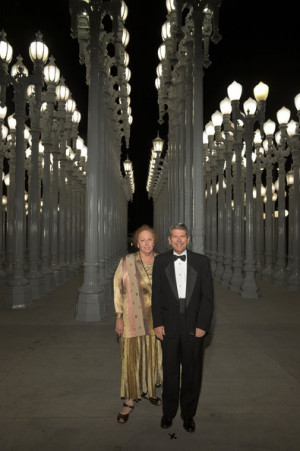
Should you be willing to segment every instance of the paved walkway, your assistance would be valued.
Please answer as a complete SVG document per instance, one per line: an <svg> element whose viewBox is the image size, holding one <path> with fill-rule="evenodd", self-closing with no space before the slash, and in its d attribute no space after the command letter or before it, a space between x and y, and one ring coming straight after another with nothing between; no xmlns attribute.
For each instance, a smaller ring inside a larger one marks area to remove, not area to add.
<svg viewBox="0 0 300 451"><path fill-rule="evenodd" d="M113 309L111 305L104 320L97 323L80 323L74 319L77 289L82 284L82 275L77 275L51 293L36 301L30 309L14 311L4 309L4 286L0 288L0 451L145 451L149 450L230 451L300 451L300 294L260 281L262 297L256 300L246 300L219 285L215 285L216 310L213 329L206 351L202 393L196 418L196 431L191 435L184 430L178 413L171 429L163 431L160 427L161 409L144 400L137 404L126 425L116 423L116 416L120 408L119 389L120 355L114 331Z"/></svg>

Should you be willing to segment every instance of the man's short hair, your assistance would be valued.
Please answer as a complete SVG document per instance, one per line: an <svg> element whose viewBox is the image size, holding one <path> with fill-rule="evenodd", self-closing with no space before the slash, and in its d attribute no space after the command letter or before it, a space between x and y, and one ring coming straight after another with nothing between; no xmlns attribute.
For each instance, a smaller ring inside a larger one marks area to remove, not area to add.
<svg viewBox="0 0 300 451"><path fill-rule="evenodd" d="M176 223L171 226L169 230L169 237L171 237L173 229L174 230L182 230L186 232L187 237L190 237L190 234L188 229L184 223Z"/></svg>

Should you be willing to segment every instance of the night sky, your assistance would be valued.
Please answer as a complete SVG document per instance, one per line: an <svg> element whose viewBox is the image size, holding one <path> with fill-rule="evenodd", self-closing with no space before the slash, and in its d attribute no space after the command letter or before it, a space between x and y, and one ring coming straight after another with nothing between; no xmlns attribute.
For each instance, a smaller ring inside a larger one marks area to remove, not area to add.
<svg viewBox="0 0 300 451"><path fill-rule="evenodd" d="M211 43L210 50L211 66L205 70L204 81L204 115L205 123L209 121L212 113L219 108L220 101L227 96L227 86L234 80L244 85L241 103L253 96L253 87L261 81L269 85L269 95L266 110L266 119L276 120L276 113L283 105L292 110L292 119L297 120L297 116L294 106L294 98L300 91L300 51L298 26L299 8L299 1L289 2L279 8L272 0L256 1L224 0L221 5L219 27L223 39L216 45ZM126 0L129 12L125 25L130 34L130 41L127 48L130 58L129 67L131 71L131 101L133 120L130 143L129 157L133 162L136 190L133 203L129 207L129 232L143 223L152 223L152 202L148 200L145 188L152 142L158 131L158 113L157 96L154 84L158 62L157 50L161 42L161 27L165 21L167 12L164 0ZM68 0L53 0L49 2L34 0L0 0L0 29L4 29L7 34L7 39L14 49L13 64L20 53L30 73L33 67L28 54L29 46L37 31L41 31L43 38L63 76L82 115L79 131L82 137L86 139L88 89L85 83L85 67L79 64L78 42L71 38L69 6Z"/></svg>

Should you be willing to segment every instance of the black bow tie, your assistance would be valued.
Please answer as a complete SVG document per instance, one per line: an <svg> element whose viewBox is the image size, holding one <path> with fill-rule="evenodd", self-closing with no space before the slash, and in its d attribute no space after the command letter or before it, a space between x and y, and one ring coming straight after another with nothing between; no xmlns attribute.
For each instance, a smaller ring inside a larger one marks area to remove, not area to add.
<svg viewBox="0 0 300 451"><path fill-rule="evenodd" d="M174 254L173 257L174 261L178 260L176 259L181 259L183 261L187 260L186 259L186 255L181 255L179 256Z"/></svg>

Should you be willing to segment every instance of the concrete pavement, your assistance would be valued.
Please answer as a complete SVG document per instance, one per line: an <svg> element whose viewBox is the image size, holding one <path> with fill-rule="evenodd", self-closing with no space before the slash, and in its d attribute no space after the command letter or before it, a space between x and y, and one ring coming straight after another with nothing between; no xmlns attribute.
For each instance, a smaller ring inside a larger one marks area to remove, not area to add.
<svg viewBox="0 0 300 451"><path fill-rule="evenodd" d="M113 307L109 305L106 317L98 323L80 323L74 319L77 291L82 282L81 273L36 302L29 309L12 311L4 308L4 286L0 288L0 451L135 451L143 450L266 451L300 451L300 294L273 285L265 281L259 281L261 297L255 300L245 300L216 283L215 288L216 307L213 326L206 348L202 392L196 418L196 431L192 435L183 430L179 412L170 430L160 429L161 409L144 400L138 402L126 425L117 424L116 417L122 402L119 397L120 355L114 331Z"/></svg>

